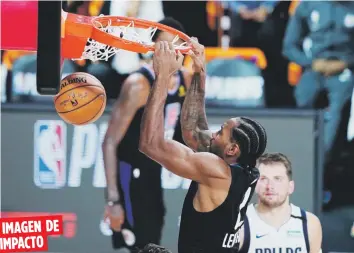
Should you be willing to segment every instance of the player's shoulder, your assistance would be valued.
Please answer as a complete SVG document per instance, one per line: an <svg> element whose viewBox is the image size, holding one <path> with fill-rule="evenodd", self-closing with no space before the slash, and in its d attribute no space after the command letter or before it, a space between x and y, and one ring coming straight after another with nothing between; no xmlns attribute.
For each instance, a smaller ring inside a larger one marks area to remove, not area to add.
<svg viewBox="0 0 354 253"><path fill-rule="evenodd" d="M149 91L150 89L149 81L148 80L142 73L136 72L131 74L124 80L122 87L122 91L132 93L132 95L135 95L139 93L137 92Z"/></svg>
<svg viewBox="0 0 354 253"><path fill-rule="evenodd" d="M309 225L309 226L320 227L321 227L321 223L319 217L314 214L311 212L307 211L305 212L306 214L306 218Z"/></svg>
<svg viewBox="0 0 354 253"><path fill-rule="evenodd" d="M301 216L302 217L306 219L308 225L317 227L316 226L320 225L320 221L318 217L313 213L304 209L299 206L296 205L292 203L291 202L292 214L293 215L297 217Z"/></svg>
<svg viewBox="0 0 354 253"><path fill-rule="evenodd" d="M246 217L249 219L251 219L255 216L257 215L255 207L255 204L254 203L250 203L247 207L246 213Z"/></svg>
<svg viewBox="0 0 354 253"><path fill-rule="evenodd" d="M125 79L124 84L128 83L129 84L137 84L144 83L148 82L148 80L145 76L145 75L139 72L134 72L132 73Z"/></svg>
<svg viewBox="0 0 354 253"><path fill-rule="evenodd" d="M212 153L208 152L193 152L192 154L193 158L198 165L199 166L211 171L216 177L221 178L229 178L230 176L230 169L228 165L223 159Z"/></svg>
<svg viewBox="0 0 354 253"><path fill-rule="evenodd" d="M223 159L214 154L210 152L196 152L192 151L193 156L199 161L203 163L209 163L209 162L213 164L219 164L223 166L223 167L227 165Z"/></svg>
<svg viewBox="0 0 354 253"><path fill-rule="evenodd" d="M311 252L317 252L321 253L322 252L321 248L322 240L322 228L320 220L316 215L310 212L306 212L307 222L307 227L309 243L310 243Z"/></svg>

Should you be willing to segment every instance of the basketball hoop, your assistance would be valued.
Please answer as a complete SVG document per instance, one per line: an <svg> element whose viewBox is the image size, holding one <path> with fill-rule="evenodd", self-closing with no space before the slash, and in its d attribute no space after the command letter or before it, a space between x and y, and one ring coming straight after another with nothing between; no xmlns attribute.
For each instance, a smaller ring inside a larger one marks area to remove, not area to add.
<svg viewBox="0 0 354 253"><path fill-rule="evenodd" d="M98 61L102 60L106 61L121 50L131 51L141 53L146 53L154 51L154 44L151 40L157 30L167 32L175 36L172 42L175 50L185 54L192 48L186 45L191 38L182 32L168 26L154 22L130 17L110 16L102 16L91 17L69 13L62 11L62 43L63 57L76 60L81 59L88 59L94 61ZM144 36L141 31L147 34L149 36ZM184 42L179 42L181 40Z"/></svg>
<svg viewBox="0 0 354 253"><path fill-rule="evenodd" d="M23 1L0 1L0 8L2 25L0 31L0 50L16 50L37 52L37 91L43 95L56 95L58 91L58 80L60 80L60 67L63 60L68 59L84 62L88 60L95 61L106 61L121 50L125 50L142 53L154 52L154 44L151 39L157 31L163 31L170 34L175 49L185 54L191 49L187 44L190 40L188 36L180 31L158 23L140 19L114 16L87 16L70 13L63 11L61 1L21 0ZM53 66L49 71L47 66ZM45 25L45 21L51 24Z"/></svg>

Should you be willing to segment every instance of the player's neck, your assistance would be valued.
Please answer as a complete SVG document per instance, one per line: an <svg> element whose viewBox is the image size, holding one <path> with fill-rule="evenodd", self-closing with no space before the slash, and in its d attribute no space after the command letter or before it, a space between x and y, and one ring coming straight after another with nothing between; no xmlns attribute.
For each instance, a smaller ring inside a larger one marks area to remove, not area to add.
<svg viewBox="0 0 354 253"><path fill-rule="evenodd" d="M261 203L258 203L255 207L258 214L261 219L265 222L273 227L278 228L279 228L283 225L290 219L291 213L291 207L290 203L287 201L281 205L277 207L270 207L266 206Z"/></svg>
<svg viewBox="0 0 354 253"><path fill-rule="evenodd" d="M236 164L237 162L237 158L231 157L223 157L224 161L228 164L231 165L232 164Z"/></svg>

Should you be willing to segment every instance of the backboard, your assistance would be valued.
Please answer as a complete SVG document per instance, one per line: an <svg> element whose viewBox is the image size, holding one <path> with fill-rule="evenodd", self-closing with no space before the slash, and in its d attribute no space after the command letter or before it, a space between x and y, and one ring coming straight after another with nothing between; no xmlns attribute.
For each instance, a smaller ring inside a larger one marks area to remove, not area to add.
<svg viewBox="0 0 354 253"><path fill-rule="evenodd" d="M27 1L1 1L1 50L12 50L37 51L37 92L42 95L54 95L58 93L61 76L61 21L62 1L47 1L29 0Z"/></svg>
<svg viewBox="0 0 354 253"><path fill-rule="evenodd" d="M56 95L59 90L59 86L61 78L61 21L62 1L38 1L38 13L37 58L37 92L44 95Z"/></svg>

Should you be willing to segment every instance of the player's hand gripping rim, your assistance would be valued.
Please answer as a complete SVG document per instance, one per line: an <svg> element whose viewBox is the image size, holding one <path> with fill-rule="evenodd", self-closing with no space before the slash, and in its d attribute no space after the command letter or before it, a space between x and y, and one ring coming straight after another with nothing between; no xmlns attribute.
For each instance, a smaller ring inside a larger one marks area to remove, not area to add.
<svg viewBox="0 0 354 253"><path fill-rule="evenodd" d="M187 54L192 58L193 62L193 69L194 73L205 73L206 64L205 55L205 47L199 43L197 38L195 37L191 37L191 40L190 40L188 45L191 47L191 51L190 49Z"/></svg>
<svg viewBox="0 0 354 253"><path fill-rule="evenodd" d="M153 60L153 67L156 74L156 76L161 75L171 76L182 67L184 57L180 51L176 51L173 46L172 43L164 41L160 41L160 42L155 43L155 48Z"/></svg>

